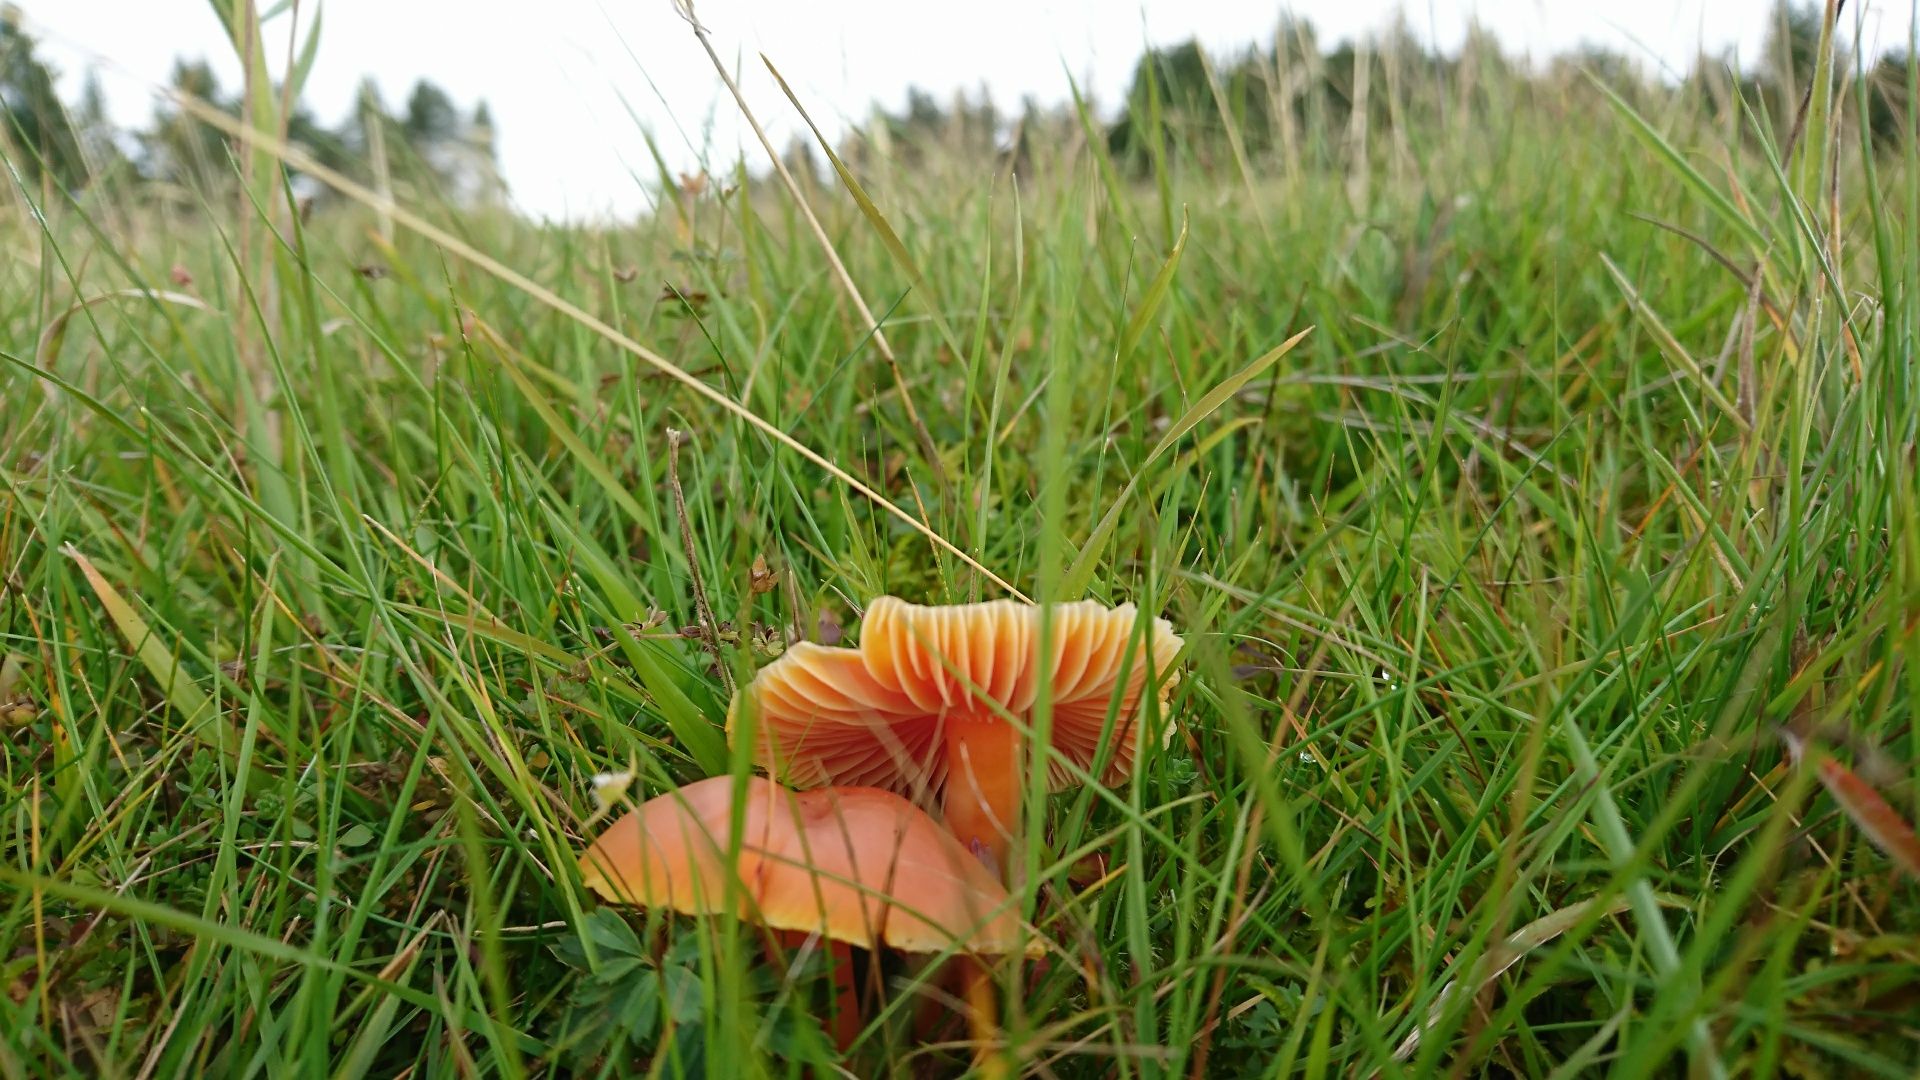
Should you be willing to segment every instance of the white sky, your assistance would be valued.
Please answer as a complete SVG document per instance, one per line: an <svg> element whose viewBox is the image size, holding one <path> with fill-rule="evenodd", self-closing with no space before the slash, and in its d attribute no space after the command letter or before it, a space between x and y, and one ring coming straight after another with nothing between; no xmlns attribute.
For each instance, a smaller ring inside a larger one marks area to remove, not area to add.
<svg viewBox="0 0 1920 1080"><path fill-rule="evenodd" d="M704 145L717 165L763 159L671 0L548 0L541 4L495 0L299 0L301 27L322 13L320 52L305 98L325 123L345 115L361 77L372 75L390 106L398 105L416 77L430 77L466 108L484 96L495 115L503 170L516 204L531 213L560 217L634 213L648 206L640 178L654 175L640 132L651 128L676 168L690 168ZM781 69L816 119L832 129L865 115L872 101L898 109L910 84L941 97L986 84L999 105L1013 110L1027 93L1048 104L1067 98L1069 72L1108 106L1119 100L1142 48L1197 38L1210 49L1226 51L1268 36L1284 9L1311 21L1324 46L1387 25L1401 0L975 0L961 4L898 0L695 0L723 58L744 73L748 98L781 147L798 122L756 57L763 50ZM1650 68L1686 69L1701 50L1757 59L1771 0L1410 0L1404 5L1415 32L1451 49L1475 14L1514 54L1542 57L1593 41L1641 57ZM208 58L231 90L239 70L207 0L20 0L71 101L86 70L98 71L117 122L142 123L176 56ZM1863 40L1871 56L1907 42L1916 0L1864 0L1864 18ZM283 56L290 14L275 21L269 51Z"/></svg>

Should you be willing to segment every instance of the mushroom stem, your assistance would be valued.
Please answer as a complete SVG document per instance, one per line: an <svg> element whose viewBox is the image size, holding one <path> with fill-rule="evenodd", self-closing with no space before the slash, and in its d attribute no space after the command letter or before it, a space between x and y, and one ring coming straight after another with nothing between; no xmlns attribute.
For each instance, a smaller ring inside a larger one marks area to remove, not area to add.
<svg viewBox="0 0 1920 1080"><path fill-rule="evenodd" d="M949 773L945 789L944 816L948 829L1004 883L1007 876L1010 852L1018 825L1021 733L997 717L947 716L944 726Z"/></svg>
<svg viewBox="0 0 1920 1080"><path fill-rule="evenodd" d="M944 817L948 828L1003 883L1009 873L1009 856L1017 830L1020 795L1022 736L1014 727L991 715L947 717L945 735L949 773L945 793ZM963 956L956 959L978 1065L988 1078L1005 1076L998 1054L999 1031L995 995L990 973L978 958Z"/></svg>
<svg viewBox="0 0 1920 1080"><path fill-rule="evenodd" d="M1000 1053L1001 1034L997 1017L998 1007L991 972L980 959L968 956L960 959L959 969L969 1021L969 1032L974 1044L975 1063L982 1075L990 1080L1000 1080L1007 1074Z"/></svg>

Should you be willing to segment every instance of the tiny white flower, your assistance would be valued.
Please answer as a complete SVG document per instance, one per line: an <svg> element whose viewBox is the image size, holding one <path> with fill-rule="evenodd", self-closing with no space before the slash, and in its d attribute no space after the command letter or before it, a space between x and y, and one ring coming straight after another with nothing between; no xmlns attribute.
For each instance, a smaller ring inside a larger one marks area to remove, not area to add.
<svg viewBox="0 0 1920 1080"><path fill-rule="evenodd" d="M590 781L596 805L603 810L625 798L627 790L631 787L636 778L635 772L630 769L618 771L595 774Z"/></svg>

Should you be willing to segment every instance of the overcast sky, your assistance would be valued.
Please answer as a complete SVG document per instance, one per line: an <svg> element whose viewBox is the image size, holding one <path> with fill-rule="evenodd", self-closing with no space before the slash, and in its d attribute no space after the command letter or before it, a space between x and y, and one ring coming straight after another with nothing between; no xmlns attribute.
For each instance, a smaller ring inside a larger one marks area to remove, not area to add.
<svg viewBox="0 0 1920 1080"><path fill-rule="evenodd" d="M317 9L323 19L318 59L305 96L328 123L346 114L360 78L371 75L390 104L397 104L417 77L435 79L466 107L484 96L494 113L505 176L517 205L532 213L561 217L634 213L648 204L639 176L653 173L640 131L654 130L675 167L691 167L703 146L717 164L763 161L671 0L549 0L539 5L491 0L299 0L302 33ZM818 118L833 127L864 115L873 101L897 107L912 84L941 95L985 84L997 103L1012 110L1026 94L1051 103L1067 97L1069 72L1109 105L1120 97L1143 46L1197 38L1210 49L1231 50L1269 34L1283 10L1309 19L1325 44L1380 28L1404 5L1398 0L996 0L919 4L897 0L697 0L697 9L723 56L745 73L749 100L782 146L795 121L756 56L765 51ZM1516 54L1543 57L1591 41L1637 55L1651 68L1686 69L1700 50L1756 58L1772 0L1411 0L1403 6L1416 33L1451 49L1475 15ZM239 78L222 30L207 0L22 0L20 5L71 99L87 70L98 71L117 122L143 122L176 57L205 57L231 86ZM1907 42L1914 0L1866 0L1864 42L1870 56ZM291 16L276 19L269 51L283 56Z"/></svg>

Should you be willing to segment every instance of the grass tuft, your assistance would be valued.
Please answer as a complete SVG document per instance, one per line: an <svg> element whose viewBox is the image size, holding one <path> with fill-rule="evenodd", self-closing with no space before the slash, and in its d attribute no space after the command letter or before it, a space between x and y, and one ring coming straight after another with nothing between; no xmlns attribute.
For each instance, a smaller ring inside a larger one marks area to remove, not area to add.
<svg viewBox="0 0 1920 1080"><path fill-rule="evenodd" d="M876 135L838 152L831 173L663 182L659 215L622 227L538 226L491 209L403 205L306 159L274 132L275 86L254 72L245 114L182 106L233 141L230 168L187 210L17 179L0 221L0 820L0 1074L13 1075L916 1075L985 1067L1038 1076L1758 1075L1911 1075L1920 1016L1914 702L1920 689L1920 150L1869 138L1829 29L1816 75L1837 80L1782 137L1760 103L1710 84L1624 88L1493 64L1442 75L1385 45L1350 50L1298 97L1261 98L1209 66L1199 113L1162 106L1152 65L1132 150L1107 138L1085 99L1001 159ZM632 770L632 798L747 764L724 740L728 688L797 640L857 635L861 605L882 592L922 601L1091 596L1168 616L1190 644L1159 750L1121 788L1078 788L1036 806L1019 902L1054 950L1046 964L997 971L1006 1045L978 1056L960 1023L917 1041L916 1014L957 1008L925 970L895 957L869 968L889 995L844 1059L821 1028L831 990L823 949L770 952L749 927L601 908L580 886L574 859L601 818L593 777ZM346 197L305 219L278 164Z"/></svg>

